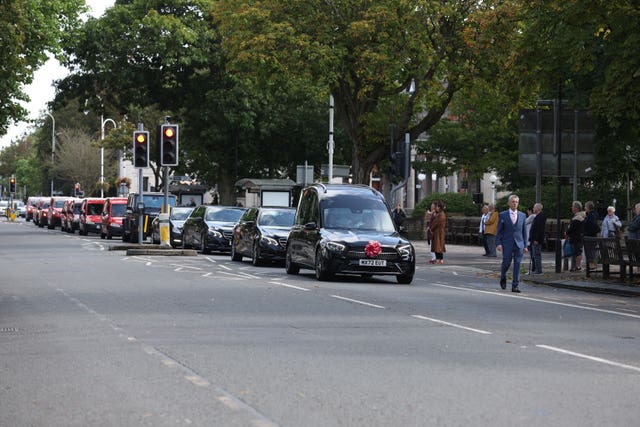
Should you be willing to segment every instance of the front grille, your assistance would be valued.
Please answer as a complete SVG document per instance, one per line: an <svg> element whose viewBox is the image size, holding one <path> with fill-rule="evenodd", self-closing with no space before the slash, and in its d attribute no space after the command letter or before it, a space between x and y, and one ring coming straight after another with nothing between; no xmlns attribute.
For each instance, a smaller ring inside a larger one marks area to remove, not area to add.
<svg viewBox="0 0 640 427"><path fill-rule="evenodd" d="M225 239L230 241L231 240L232 240L233 235L233 231L222 231L222 234Z"/></svg>
<svg viewBox="0 0 640 427"><path fill-rule="evenodd" d="M278 241L279 243L283 248L286 247L288 237L278 237Z"/></svg>
<svg viewBox="0 0 640 427"><path fill-rule="evenodd" d="M397 260L400 258L398 253L395 249L387 248L382 248L382 252L374 259ZM364 250L351 250L347 252L347 258L352 259L362 259L367 258L366 254Z"/></svg>

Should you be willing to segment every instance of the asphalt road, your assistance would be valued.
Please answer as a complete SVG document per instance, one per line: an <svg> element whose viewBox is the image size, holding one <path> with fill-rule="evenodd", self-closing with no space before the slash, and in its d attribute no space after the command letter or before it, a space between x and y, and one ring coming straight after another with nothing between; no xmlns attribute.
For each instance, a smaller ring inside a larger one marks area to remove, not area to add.
<svg viewBox="0 0 640 427"><path fill-rule="evenodd" d="M190 257L126 256L123 251L108 251L113 242L37 228L29 223L0 223L0 426L366 426L544 426L637 426L640 415L640 299L591 294L539 286L526 286L523 295L499 290L494 278L472 266L420 264L413 285L399 285L391 278L358 279L341 278L334 282L317 282L310 271L288 277L281 266L254 267L248 262L232 262L229 256L213 255Z"/></svg>

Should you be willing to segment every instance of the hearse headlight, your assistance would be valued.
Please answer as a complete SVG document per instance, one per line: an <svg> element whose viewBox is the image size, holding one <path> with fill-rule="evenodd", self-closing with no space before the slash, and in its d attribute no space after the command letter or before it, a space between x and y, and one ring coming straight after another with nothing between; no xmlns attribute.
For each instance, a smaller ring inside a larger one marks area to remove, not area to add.
<svg viewBox="0 0 640 427"><path fill-rule="evenodd" d="M334 242L327 242L326 245L326 249L333 252L343 252L346 248L346 246L340 243Z"/></svg>

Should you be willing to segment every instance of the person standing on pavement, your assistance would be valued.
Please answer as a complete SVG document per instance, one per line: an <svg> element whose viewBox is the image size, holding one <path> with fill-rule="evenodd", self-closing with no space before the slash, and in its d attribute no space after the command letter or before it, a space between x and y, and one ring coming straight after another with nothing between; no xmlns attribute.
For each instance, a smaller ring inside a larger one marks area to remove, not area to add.
<svg viewBox="0 0 640 427"><path fill-rule="evenodd" d="M522 212L518 211L519 199L517 195L513 194L508 197L509 208L499 214L499 218L496 237L497 250L502 252L502 259L500 279L500 287L506 290L507 273L513 261L512 292L519 293L520 266L524 252L528 252L527 246L528 238L526 228L526 215Z"/></svg>
<svg viewBox="0 0 640 427"><path fill-rule="evenodd" d="M531 226L529 236L530 250L532 261L532 274L542 274L542 246L545 240L545 235L546 217L543 211L543 206L540 202L533 205L533 212L535 216Z"/></svg>
<svg viewBox="0 0 640 427"><path fill-rule="evenodd" d="M497 257L496 248L496 236L498 224L499 215L495 208L495 204L488 204L488 211L489 209L488 217L485 221L485 231L484 237L487 245L488 251L488 257Z"/></svg>
<svg viewBox="0 0 640 427"><path fill-rule="evenodd" d="M602 222L601 237L616 237L616 228L620 229L623 225L615 213L615 207L609 206L607 209L607 214L604 218Z"/></svg>
<svg viewBox="0 0 640 427"><path fill-rule="evenodd" d="M437 202L433 201L430 206L430 210L426 212L424 218L427 224L427 242L431 249L431 243L433 238L433 234L431 229L431 225L434 221L437 214L436 207L436 203ZM431 258L428 263L435 264L436 262L436 258L435 253L432 251L430 252Z"/></svg>
<svg viewBox="0 0 640 427"><path fill-rule="evenodd" d="M445 245L446 225L446 216L444 210L444 203L441 201L436 201L436 214L430 226L432 234L431 247L431 251L435 253L435 264L444 264L443 256L446 251Z"/></svg>
<svg viewBox="0 0 640 427"><path fill-rule="evenodd" d="M488 256L489 252L488 245L487 247L487 242L484 235L485 227L485 223L484 223L488 216L489 211L488 210L488 206L483 204L482 209L482 215L480 220L479 229L479 235L482 240L483 246L485 252L483 256Z"/></svg>
<svg viewBox="0 0 640 427"><path fill-rule="evenodd" d="M533 207L527 208L525 226L526 226L527 236L531 235L530 231L531 227L536 215L534 211ZM534 259L531 250L530 241L526 241L529 250L530 256L530 260L531 266L530 264L529 274L535 270Z"/></svg>
<svg viewBox="0 0 640 427"><path fill-rule="evenodd" d="M573 215L566 232L566 237L571 245L574 254L571 256L572 264L570 271L581 271L582 255L583 237L584 223L586 216L585 212L582 209L582 204L578 201L574 201L571 208Z"/></svg>
<svg viewBox="0 0 640 427"><path fill-rule="evenodd" d="M393 220L395 224L398 231L399 232L403 232L404 230L404 223L406 219L406 215L400 203L398 203L393 211Z"/></svg>
<svg viewBox="0 0 640 427"><path fill-rule="evenodd" d="M630 239L636 239L634 240L640 239L640 203L637 203L634 207L634 213L635 215L631 223L627 227L627 238Z"/></svg>
<svg viewBox="0 0 640 427"><path fill-rule="evenodd" d="M587 237L597 237L600 230L598 224L598 214L594 209L594 205L593 201L587 201L585 204L585 219L584 224L583 235Z"/></svg>

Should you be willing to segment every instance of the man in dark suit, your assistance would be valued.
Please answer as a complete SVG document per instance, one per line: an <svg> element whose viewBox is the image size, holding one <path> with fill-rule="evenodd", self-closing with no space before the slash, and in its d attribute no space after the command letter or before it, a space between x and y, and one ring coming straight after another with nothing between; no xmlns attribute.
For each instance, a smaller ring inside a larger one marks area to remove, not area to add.
<svg viewBox="0 0 640 427"><path fill-rule="evenodd" d="M528 238L526 228L526 215L522 212L518 211L519 199L518 195L511 195L508 200L509 208L499 214L498 226L496 238L496 246L497 250L502 252L503 256L501 268L500 285L502 289L506 289L506 275L513 260L513 265L512 292L520 293L519 286L520 266L524 252L528 252L527 246L528 242Z"/></svg>
<svg viewBox="0 0 640 427"><path fill-rule="evenodd" d="M533 269L532 274L542 274L542 263L541 265L542 258L541 254L542 248L545 238L545 233L546 217L543 211L542 212L543 206L541 203L536 203L533 208L533 213L536 215L531 226L529 238Z"/></svg>

